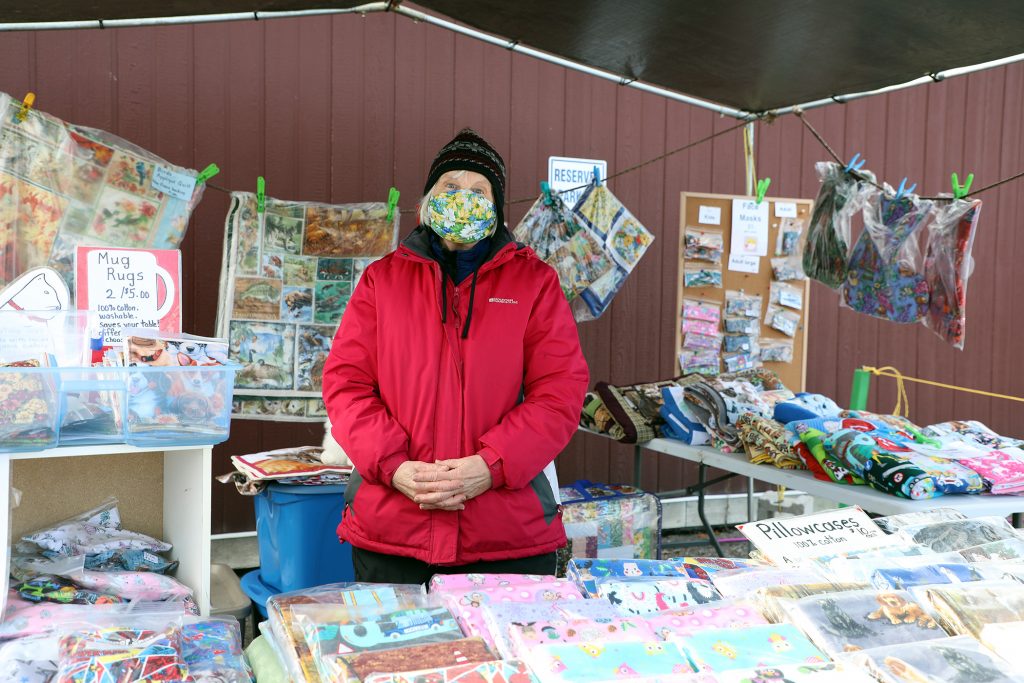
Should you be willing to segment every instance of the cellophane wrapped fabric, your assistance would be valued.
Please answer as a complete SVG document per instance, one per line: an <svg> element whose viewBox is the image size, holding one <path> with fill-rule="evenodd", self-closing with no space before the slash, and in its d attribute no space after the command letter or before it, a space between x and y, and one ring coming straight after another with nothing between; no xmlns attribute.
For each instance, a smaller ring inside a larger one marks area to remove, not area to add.
<svg viewBox="0 0 1024 683"><path fill-rule="evenodd" d="M588 228L580 224L558 195L549 197L542 193L513 231L515 239L532 247L539 257L554 268L558 274L562 290L569 302L573 300L615 266L602 244Z"/></svg>
<svg viewBox="0 0 1024 683"><path fill-rule="evenodd" d="M573 209L575 215L604 245L615 265L585 289L571 305L577 321L594 320L603 314L653 241L654 237L613 194L604 184L592 183L582 194Z"/></svg>
<svg viewBox="0 0 1024 683"><path fill-rule="evenodd" d="M720 600L701 605L695 605L687 608L654 613L644 615L644 620L657 636L665 640L680 639L706 630L719 629L742 628L768 623L753 602L743 599Z"/></svg>
<svg viewBox="0 0 1024 683"><path fill-rule="evenodd" d="M600 643L543 645L531 649L523 657L543 683L572 683L582 681L599 681L654 677L661 678L695 672L685 656L680 653L674 644L650 638L641 640Z"/></svg>
<svg viewBox="0 0 1024 683"><path fill-rule="evenodd" d="M915 590L929 603L942 627L951 635L968 635L978 638L985 625L1005 622L1024 621L1024 584L1008 580L996 580L924 587Z"/></svg>
<svg viewBox="0 0 1024 683"><path fill-rule="evenodd" d="M790 624L767 624L747 627L743 629L711 629L679 639L676 643L687 656L694 668L699 671L714 672L747 667L801 663L810 664L824 664L830 660L799 629Z"/></svg>
<svg viewBox="0 0 1024 683"><path fill-rule="evenodd" d="M484 625L494 643L496 652L505 658L511 658L516 656L510 640L510 629L515 625L545 622L557 622L564 623L572 621L610 622L623 616L612 606L604 600L576 600L556 602L542 600L531 602L492 603L484 606L482 610Z"/></svg>
<svg viewBox="0 0 1024 683"><path fill-rule="evenodd" d="M362 679L362 683L408 683L412 681L429 681L433 683L538 683L538 679L522 660L511 659L498 661L462 664L452 667L429 669L398 673L389 673L371 674Z"/></svg>
<svg viewBox="0 0 1024 683"><path fill-rule="evenodd" d="M423 669L437 669L472 663L494 662L498 659L481 638L464 638L459 640L418 645L393 649L324 656L324 665L330 673L329 680L335 683L358 683L373 673L389 673L396 674Z"/></svg>
<svg viewBox="0 0 1024 683"><path fill-rule="evenodd" d="M890 187L884 191L871 193L864 206L865 228L854 247L848 262L846 279L841 302L855 311L897 323L915 323L921 321L928 311L930 298L928 283L924 277L918 240L919 232L931 219L933 203L908 193L897 198Z"/></svg>
<svg viewBox="0 0 1024 683"><path fill-rule="evenodd" d="M959 199L942 205L937 209L935 218L930 225L924 265L924 278L930 290L930 302L923 324L957 349L964 349L966 326L966 300L968 279L973 271L972 251L982 202L978 200L965 200Z"/></svg>
<svg viewBox="0 0 1024 683"><path fill-rule="evenodd" d="M854 175L846 173L839 164L832 162L818 162L815 166L821 185L814 205L803 251L803 269L807 276L834 289L841 287L846 280L848 255L851 242L850 218L861 208L864 195L869 186ZM858 173L874 182L874 176L867 172Z"/></svg>
<svg viewBox="0 0 1024 683"><path fill-rule="evenodd" d="M72 124L33 108L22 121L18 120L21 103L0 92L0 284L6 284L25 271L46 264L58 270L70 284L77 245L130 247L144 249L177 249L185 233L191 213L201 199L205 185L195 170L178 167L127 141L107 132Z"/></svg>
<svg viewBox="0 0 1024 683"><path fill-rule="evenodd" d="M857 663L872 674L881 683L902 683L909 680L918 683L976 682L997 683L1024 683L1024 676L1019 669L988 650L972 637L955 637L880 647L866 650L848 655L843 658Z"/></svg>

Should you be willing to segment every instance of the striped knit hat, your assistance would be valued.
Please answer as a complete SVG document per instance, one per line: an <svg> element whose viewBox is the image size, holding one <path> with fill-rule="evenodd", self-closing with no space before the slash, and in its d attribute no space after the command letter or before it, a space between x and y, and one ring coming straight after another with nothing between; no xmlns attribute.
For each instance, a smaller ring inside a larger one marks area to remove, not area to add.
<svg viewBox="0 0 1024 683"><path fill-rule="evenodd" d="M486 177L491 184L497 218L497 226L504 225L503 209L505 192L506 176L505 166L502 158L494 148L470 128L464 128L449 142L442 148L432 162L423 194L427 194L440 177L446 172L456 170L466 170L478 173Z"/></svg>

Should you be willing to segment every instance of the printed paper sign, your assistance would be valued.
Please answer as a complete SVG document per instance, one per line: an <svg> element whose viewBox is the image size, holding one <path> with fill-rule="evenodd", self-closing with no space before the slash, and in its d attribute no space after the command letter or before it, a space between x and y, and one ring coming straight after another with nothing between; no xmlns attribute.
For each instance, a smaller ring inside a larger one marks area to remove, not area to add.
<svg viewBox="0 0 1024 683"><path fill-rule="evenodd" d="M152 188L170 196L188 202L192 197L196 183L196 178L190 175L173 171L165 167L157 165L154 170L152 182Z"/></svg>
<svg viewBox="0 0 1024 683"><path fill-rule="evenodd" d="M747 273L755 274L759 273L760 257L733 253L730 253L728 264L728 270Z"/></svg>
<svg viewBox="0 0 1024 683"><path fill-rule="evenodd" d="M701 205L699 208L698 221L700 223L710 225L721 225L721 207L705 206Z"/></svg>
<svg viewBox="0 0 1024 683"><path fill-rule="evenodd" d="M180 295L181 265L180 250L139 250L103 247L78 247L76 258L76 299L79 310L96 310L104 333L104 344L108 346L123 343L121 330L126 327L157 328L169 335L181 334L181 300Z"/></svg>
<svg viewBox="0 0 1024 683"><path fill-rule="evenodd" d="M753 200L743 199L734 199L732 210L732 232L730 246L731 253L752 256L766 256L768 251L769 203L765 201L760 204Z"/></svg>
<svg viewBox="0 0 1024 683"><path fill-rule="evenodd" d="M797 204L794 202L777 202L774 204L775 216L781 218L797 218Z"/></svg>
<svg viewBox="0 0 1024 683"><path fill-rule="evenodd" d="M762 553L775 563L796 564L803 559L891 545L896 542L895 537L886 535L859 507L848 507L793 518L773 519L743 524L737 527Z"/></svg>
<svg viewBox="0 0 1024 683"><path fill-rule="evenodd" d="M594 167L597 166L602 180L607 178L607 161L600 160L551 156L548 165L548 182L552 190L559 192L564 203L570 208L574 206L586 186L592 182L594 173Z"/></svg>

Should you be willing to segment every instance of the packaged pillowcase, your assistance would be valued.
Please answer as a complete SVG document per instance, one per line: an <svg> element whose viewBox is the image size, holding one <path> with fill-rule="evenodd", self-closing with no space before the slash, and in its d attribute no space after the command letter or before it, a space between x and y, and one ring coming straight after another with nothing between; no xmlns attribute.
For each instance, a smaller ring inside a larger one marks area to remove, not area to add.
<svg viewBox="0 0 1024 683"><path fill-rule="evenodd" d="M1024 621L987 624L982 627L978 640L997 655L1009 662L1019 663L1021 655L1021 644L1024 640Z"/></svg>
<svg viewBox="0 0 1024 683"><path fill-rule="evenodd" d="M824 664L830 660L801 631L791 624L769 624L751 626L741 629L709 629L675 641L697 671L719 672L737 668L760 667L788 664Z"/></svg>
<svg viewBox="0 0 1024 683"><path fill-rule="evenodd" d="M931 524L904 526L898 534L908 542L927 546L936 552L958 551L982 543L1019 538L1014 528L1007 523L1005 519L996 517L988 518L980 518L948 521Z"/></svg>
<svg viewBox="0 0 1024 683"><path fill-rule="evenodd" d="M960 583L982 580L983 576L968 564L951 564L937 563L912 568L890 567L881 567L874 570L871 575L871 585L880 590L890 589L897 590L904 590L915 586Z"/></svg>
<svg viewBox="0 0 1024 683"><path fill-rule="evenodd" d="M1024 585L1011 580L994 580L936 586L915 589L931 607L944 630L951 635L967 635L978 637L985 624L1024 621Z"/></svg>
<svg viewBox="0 0 1024 683"><path fill-rule="evenodd" d="M980 563L991 561L1019 560L1024 558L1024 541L1018 538L995 541L974 546L960 550L959 554L969 562Z"/></svg>
<svg viewBox="0 0 1024 683"><path fill-rule="evenodd" d="M181 631L171 626L161 630L109 627L73 633L60 639L58 669L53 683L103 683L108 680L123 683L147 681L180 681L185 679L188 669L182 655Z"/></svg>
<svg viewBox="0 0 1024 683"><path fill-rule="evenodd" d="M686 264L684 267L684 288L722 288L722 271L720 267L706 266L695 264Z"/></svg>
<svg viewBox="0 0 1024 683"><path fill-rule="evenodd" d="M324 666L329 673L329 679L341 683L357 683L369 675L382 672L397 673L426 669L445 668L458 665L496 661L496 657L481 638L465 638L460 640L384 650L325 656Z"/></svg>
<svg viewBox="0 0 1024 683"><path fill-rule="evenodd" d="M749 570L737 570L718 572L711 577L712 582L724 598L734 598L753 594L758 588L770 586L809 584L821 583L826 581L825 577L819 572L811 568L799 567L791 567L781 568L768 567Z"/></svg>
<svg viewBox="0 0 1024 683"><path fill-rule="evenodd" d="M643 581L609 581L598 585L599 597L604 598L624 615L640 615L663 611L679 609L713 602L723 597L710 582L696 579L663 579Z"/></svg>
<svg viewBox="0 0 1024 683"><path fill-rule="evenodd" d="M878 517L874 521L886 533L892 534L907 526L916 526L942 522L963 520L967 518L965 514L956 508L944 507L937 507L923 511Z"/></svg>
<svg viewBox="0 0 1024 683"><path fill-rule="evenodd" d="M643 640L655 640L656 636L646 622L638 617L628 618L619 617L611 620L559 620L509 624L508 632L511 651L515 657L525 657L531 649L542 645L602 643Z"/></svg>
<svg viewBox="0 0 1024 683"><path fill-rule="evenodd" d="M539 683L538 679L523 661L515 659L508 660L465 664L448 667L421 670L399 673L374 673L362 679L362 683L408 683L412 681L429 681L433 683Z"/></svg>
<svg viewBox="0 0 1024 683"><path fill-rule="evenodd" d="M482 609L484 626L493 640L496 652L506 658L514 657L509 637L509 629L514 623L520 625L545 621L560 621L583 620L600 622L618 619L623 616L605 600L577 600L564 602L497 603L488 605Z"/></svg>
<svg viewBox="0 0 1024 683"><path fill-rule="evenodd" d="M946 635L925 608L906 591L850 591L840 593L807 597L786 606L790 621L807 634L816 645L831 655L862 649L941 638Z"/></svg>
<svg viewBox="0 0 1024 683"><path fill-rule="evenodd" d="M504 587L522 584L537 583L556 580L553 575L539 575L496 573L491 574L477 573L467 574L436 574L432 576L428 584L428 592L457 592L488 587Z"/></svg>
<svg viewBox="0 0 1024 683"><path fill-rule="evenodd" d="M603 681L652 677L660 678L690 673L694 671L687 659L671 644L652 639L645 640L546 645L535 647L523 656L542 683L571 683L581 681Z"/></svg>
<svg viewBox="0 0 1024 683"><path fill-rule="evenodd" d="M724 247L724 237L720 230L687 227L684 233L684 259L704 261L716 264L721 264Z"/></svg>
<svg viewBox="0 0 1024 683"><path fill-rule="evenodd" d="M550 580L507 586L492 586L471 590L441 594L444 604L450 608L465 635L483 637L488 645L494 645L483 621L482 609L484 605L505 602L534 602L543 601L558 602L574 600L582 600L582 595L570 581L562 579L548 579Z"/></svg>
<svg viewBox="0 0 1024 683"><path fill-rule="evenodd" d="M683 609L649 614L644 616L645 623L656 635L664 640L671 640L686 637L706 630L717 629L742 628L768 623L758 610L754 603L741 599L723 600Z"/></svg>
<svg viewBox="0 0 1024 683"><path fill-rule="evenodd" d="M823 583L771 586L758 588L754 594L754 600L760 612L769 622L780 623L786 620L785 611L785 604L808 596L838 593L853 590L864 590L870 588L869 584L856 582L844 583L829 583Z"/></svg>
<svg viewBox="0 0 1024 683"><path fill-rule="evenodd" d="M233 618L220 619L207 617L188 620L182 627L182 655L188 669L189 676L199 682L206 681L221 683L252 683L252 674L242 650L242 639L238 622Z"/></svg>
<svg viewBox="0 0 1024 683"><path fill-rule="evenodd" d="M567 565L566 577L573 580L585 596L591 598L600 596L599 584L611 581L647 581L654 577L675 578L689 577L686 566L674 561L639 559L625 560L606 558L572 558Z"/></svg>
<svg viewBox="0 0 1024 683"><path fill-rule="evenodd" d="M850 655L849 659L871 673L881 683L901 683L908 680L917 683L974 683L983 681L987 683L1023 683L1024 677L1010 663L994 655L973 638L964 636L874 648Z"/></svg>
<svg viewBox="0 0 1024 683"><path fill-rule="evenodd" d="M745 669L736 669L715 673L718 683L876 683L875 679L867 674L847 668L840 670L835 663L830 662L823 664L789 664L781 666L770 666Z"/></svg>

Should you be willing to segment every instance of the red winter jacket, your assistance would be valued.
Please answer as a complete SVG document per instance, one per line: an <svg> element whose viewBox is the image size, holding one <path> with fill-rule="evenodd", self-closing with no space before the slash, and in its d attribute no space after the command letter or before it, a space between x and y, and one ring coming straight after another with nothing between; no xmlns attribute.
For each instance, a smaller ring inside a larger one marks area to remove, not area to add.
<svg viewBox="0 0 1024 683"><path fill-rule="evenodd" d="M581 351L576 326L554 270L502 229L492 239L491 253L478 271L468 336L462 339L473 281L472 275L456 286L443 275L439 264L430 256L429 229L420 226L392 254L370 265L353 293L323 371L323 395L336 437L356 469L348 487L339 538L365 550L417 558L430 564L449 565L525 557L553 551L567 542L558 506L544 469L569 442L576 428L588 380L588 369ZM490 467L493 488L466 502L464 511L424 510L390 485L394 472L405 460L433 461L470 456L479 453Z"/></svg>

